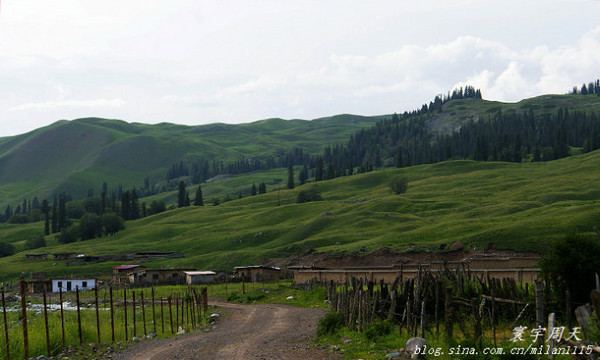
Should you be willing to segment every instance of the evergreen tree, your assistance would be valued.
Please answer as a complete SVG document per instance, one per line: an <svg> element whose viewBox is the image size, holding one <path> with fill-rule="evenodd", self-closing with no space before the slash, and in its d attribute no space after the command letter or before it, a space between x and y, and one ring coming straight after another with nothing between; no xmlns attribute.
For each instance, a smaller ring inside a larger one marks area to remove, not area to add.
<svg viewBox="0 0 600 360"><path fill-rule="evenodd" d="M396 157L396 167L398 168L402 168L403 166L403 157L402 148L400 147L399 146L398 151Z"/></svg>
<svg viewBox="0 0 600 360"><path fill-rule="evenodd" d="M129 191L126 191L121 194L121 217L126 220L130 220L131 210L131 196Z"/></svg>
<svg viewBox="0 0 600 360"><path fill-rule="evenodd" d="M52 233L57 233L58 231L58 208L57 199L55 195L54 199L54 203L52 209L52 224L51 222Z"/></svg>
<svg viewBox="0 0 600 360"><path fill-rule="evenodd" d="M47 199L43 200L41 208L42 211L45 216L44 233L44 235L48 235L50 234L49 217L50 219L49 212L50 210L48 201L46 200Z"/></svg>
<svg viewBox="0 0 600 360"><path fill-rule="evenodd" d="M287 188L289 189L293 189L295 184L294 183L294 170L292 166L290 165L288 168L288 175Z"/></svg>
<svg viewBox="0 0 600 360"><path fill-rule="evenodd" d="M204 206L202 190L200 183L199 185L195 195L194 205L197 206Z"/></svg>
<svg viewBox="0 0 600 360"><path fill-rule="evenodd" d="M319 181L323 180L324 176L324 164L323 159L324 158L320 157L319 158L317 161L317 165L315 173L315 181Z"/></svg>
<svg viewBox="0 0 600 360"><path fill-rule="evenodd" d="M66 203L65 196L63 195L59 197L58 220L58 231L62 230L68 226L66 215Z"/></svg>
<svg viewBox="0 0 600 360"><path fill-rule="evenodd" d="M134 220L139 218L140 217L139 210L139 201L137 193L135 189L135 188L131 191L131 195L130 202L131 202L130 207L130 219Z"/></svg>
<svg viewBox="0 0 600 360"><path fill-rule="evenodd" d="M184 205L186 206L190 206L191 204L190 196L189 195L189 191L186 190L185 195L185 201Z"/></svg>
<svg viewBox="0 0 600 360"><path fill-rule="evenodd" d="M303 166L303 167L299 173L298 178L300 185L301 185L305 184L308 177L308 171L306 163Z"/></svg>
<svg viewBox="0 0 600 360"><path fill-rule="evenodd" d="M179 182L178 193L178 207L180 208L186 206L186 188L185 183L183 180Z"/></svg>
<svg viewBox="0 0 600 360"><path fill-rule="evenodd" d="M258 192L259 194L263 194L267 192L266 184L263 181L260 185L259 183Z"/></svg>
<svg viewBox="0 0 600 360"><path fill-rule="evenodd" d="M251 196L255 196L257 193L257 188L255 184L256 183L253 183L251 189Z"/></svg>

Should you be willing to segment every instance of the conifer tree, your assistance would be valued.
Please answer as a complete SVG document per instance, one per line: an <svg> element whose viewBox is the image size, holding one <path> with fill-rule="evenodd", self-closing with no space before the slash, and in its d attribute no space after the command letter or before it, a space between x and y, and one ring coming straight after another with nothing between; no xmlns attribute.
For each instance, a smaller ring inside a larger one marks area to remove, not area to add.
<svg viewBox="0 0 600 360"><path fill-rule="evenodd" d="M139 201L137 193L135 189L134 188L131 192L130 203L130 219L134 220L139 218L140 217L139 210Z"/></svg>
<svg viewBox="0 0 600 360"><path fill-rule="evenodd" d="M294 183L294 171L292 166L290 165L288 168L288 175L287 188L289 189L293 189L295 184Z"/></svg>
<svg viewBox="0 0 600 360"><path fill-rule="evenodd" d="M52 230L52 233L57 233L58 231L58 208L57 199L55 195L54 200L54 201L52 209L52 222L51 226Z"/></svg>
<svg viewBox="0 0 600 360"><path fill-rule="evenodd" d="M49 212L50 210L49 205L47 200L45 198L42 203L41 209L45 216L44 235L48 235L50 234L49 217Z"/></svg>
<svg viewBox="0 0 600 360"><path fill-rule="evenodd" d="M185 183L183 180L179 182L178 193L178 207L180 208L186 206L186 188Z"/></svg>
<svg viewBox="0 0 600 360"><path fill-rule="evenodd" d="M253 183L251 189L251 196L255 196L257 193L257 188L255 184L256 183Z"/></svg>
<svg viewBox="0 0 600 360"><path fill-rule="evenodd" d="M196 193L194 203L195 206L204 206L202 190L201 185L199 185L197 190Z"/></svg>
<svg viewBox="0 0 600 360"><path fill-rule="evenodd" d="M59 197L58 220L58 229L59 231L67 227L66 208L66 203L65 196L63 195Z"/></svg>

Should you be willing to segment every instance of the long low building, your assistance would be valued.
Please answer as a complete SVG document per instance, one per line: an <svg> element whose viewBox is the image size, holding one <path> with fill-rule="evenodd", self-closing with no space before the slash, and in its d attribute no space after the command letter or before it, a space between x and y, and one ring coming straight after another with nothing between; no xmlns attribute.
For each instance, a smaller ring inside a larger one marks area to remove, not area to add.
<svg viewBox="0 0 600 360"><path fill-rule="evenodd" d="M369 281L391 283L400 275L405 279L417 278L420 267L423 271L438 272L446 270L453 271L466 271L472 276L497 279L510 278L520 282L532 282L539 276L538 258L532 257L522 257L520 258L479 258L463 261L445 262L435 262L424 264L404 264L396 266L380 267L350 267L339 269L309 268L301 266L287 268L293 271L294 277L294 283L303 284L313 281L343 283L353 278L362 279Z"/></svg>

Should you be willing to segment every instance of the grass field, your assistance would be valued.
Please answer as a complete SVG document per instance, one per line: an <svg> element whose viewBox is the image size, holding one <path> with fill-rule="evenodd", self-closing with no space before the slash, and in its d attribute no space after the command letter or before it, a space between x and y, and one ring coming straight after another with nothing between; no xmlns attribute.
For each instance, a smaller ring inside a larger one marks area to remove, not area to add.
<svg viewBox="0 0 600 360"><path fill-rule="evenodd" d="M153 260L144 265L151 267L187 267L230 270L235 266L256 264L268 258L280 258L312 249L337 253L362 253L386 246L402 251L438 251L441 245L462 241L467 248L485 248L492 242L497 249L542 251L549 242L571 232L589 233L600 224L600 191L598 187L600 151L545 163L507 163L456 161L398 169L384 170L317 183L325 201L295 204L297 192L315 185L310 183L292 190L273 191L271 186L267 194L238 199L216 206L192 207L176 209L138 220L126 222L126 229L113 236L62 245L49 236L48 247L34 250L47 253L68 252L90 255L101 255L149 250L182 252L185 258ZM26 261L21 253L0 259L3 279L14 279L22 273L45 271L51 276L77 274L108 274L116 261L78 266L67 266L64 261L44 260ZM44 226L41 222L22 226L0 225L1 240L18 245ZM408 191L401 195L393 195L388 186L391 179L399 174L409 179ZM205 186L207 194L220 187L216 181ZM278 196L282 206L277 206Z"/></svg>

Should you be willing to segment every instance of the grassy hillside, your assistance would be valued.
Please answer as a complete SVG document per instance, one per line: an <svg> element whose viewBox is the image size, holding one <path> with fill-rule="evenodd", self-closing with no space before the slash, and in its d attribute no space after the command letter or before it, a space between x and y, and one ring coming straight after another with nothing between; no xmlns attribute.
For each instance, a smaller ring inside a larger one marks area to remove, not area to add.
<svg viewBox="0 0 600 360"><path fill-rule="evenodd" d="M290 150L295 147L302 147L306 152L320 153L325 145L346 141L356 130L372 125L379 118L348 115L338 116L309 121L272 119L239 125L215 124L199 126L186 126L163 123L155 125L128 123L123 121L92 118L58 122L46 127L22 135L0 139L0 204L15 204L35 196L42 199L55 192L65 191L77 198L87 194L88 189L101 189L102 183L106 181L111 189L122 183L124 188L139 187L147 176L154 182L163 179L172 163L184 160L194 161L201 158L211 160L234 161L242 157L270 157L279 150Z"/></svg>
<svg viewBox="0 0 600 360"><path fill-rule="evenodd" d="M456 130L466 121L484 119L499 111L506 114L514 113L521 114L530 111L545 113L555 113L558 108L575 109L580 111L593 112L600 112L600 97L594 96L570 95L543 95L536 97L527 99L514 103L506 103L470 98L448 101L443 107L443 112L435 113L429 121L430 126L435 132L448 134Z"/></svg>
<svg viewBox="0 0 600 360"><path fill-rule="evenodd" d="M185 255L183 259L153 260L147 266L188 266L200 269L230 269L238 265L256 264L268 258L284 257L311 249L319 251L362 253L386 246L401 250L438 251L441 245L461 241L468 247L485 248L492 242L496 248L505 249L543 251L547 243L570 232L592 232L592 226L600 224L600 191L598 187L600 151L545 163L509 163L457 161L399 169L384 170L317 183L325 201L302 204L294 203L298 192L315 184L308 184L293 190L280 190L281 206L277 206L277 192L271 190L267 194L235 200L218 206L192 207L172 210L139 220L128 222L125 230L112 237L61 245L49 240L50 247L36 250L40 252L74 252L91 255L112 254L144 250L179 251ZM24 261L24 253L0 259L4 278L14 277L22 272L46 271L51 274L106 273L117 263L107 263L68 267L60 261ZM388 185L391 179L399 174L409 179L408 192L402 195L392 195ZM3 224L0 233L9 233L5 241L16 242L19 236L15 229ZM217 182L204 185L207 192L215 191L221 185ZM42 223L26 225L25 233L37 225L41 232Z"/></svg>

